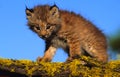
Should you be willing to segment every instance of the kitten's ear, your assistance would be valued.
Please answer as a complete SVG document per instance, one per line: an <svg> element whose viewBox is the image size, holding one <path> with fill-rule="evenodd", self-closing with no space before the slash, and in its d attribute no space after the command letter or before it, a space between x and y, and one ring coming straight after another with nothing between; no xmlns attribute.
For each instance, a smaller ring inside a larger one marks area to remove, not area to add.
<svg viewBox="0 0 120 77"><path fill-rule="evenodd" d="M50 7L50 15L55 17L59 17L59 9L56 5L52 5L54 6Z"/></svg>
<svg viewBox="0 0 120 77"><path fill-rule="evenodd" d="M28 19L31 17L32 17L34 11L32 10L34 9L28 9L26 6L26 15Z"/></svg>

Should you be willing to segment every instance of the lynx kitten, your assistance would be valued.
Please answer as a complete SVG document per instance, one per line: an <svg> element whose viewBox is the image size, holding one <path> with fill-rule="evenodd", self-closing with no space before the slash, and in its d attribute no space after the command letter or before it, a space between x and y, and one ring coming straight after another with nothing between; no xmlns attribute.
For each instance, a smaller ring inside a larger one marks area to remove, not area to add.
<svg viewBox="0 0 120 77"><path fill-rule="evenodd" d="M81 16L79 15L74 14L76 13L66 11L64 10L59 10L57 6L56 5L52 6L46 5L40 5L36 6L32 9L30 9L26 8L26 14L28 22L28 25L31 30L38 34L39 37L45 40L46 46L44 55L42 58L38 58L38 61L51 61L56 52L57 48L62 48L67 52L69 57L68 58L67 60L71 60L75 58L76 58L76 56L84 55L89 56L93 58L96 58L98 61L107 62L108 58L107 51L107 46L106 39L104 35L99 29L95 27L92 23Z"/></svg>

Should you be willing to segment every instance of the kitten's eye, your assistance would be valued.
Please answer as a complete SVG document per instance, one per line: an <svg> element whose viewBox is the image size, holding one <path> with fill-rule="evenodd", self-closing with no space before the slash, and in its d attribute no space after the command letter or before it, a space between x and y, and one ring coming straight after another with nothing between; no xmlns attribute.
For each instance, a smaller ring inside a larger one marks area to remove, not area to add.
<svg viewBox="0 0 120 77"><path fill-rule="evenodd" d="M38 26L34 27L38 30L40 30L40 27Z"/></svg>
<svg viewBox="0 0 120 77"><path fill-rule="evenodd" d="M50 29L51 26L49 25L47 25L46 29Z"/></svg>

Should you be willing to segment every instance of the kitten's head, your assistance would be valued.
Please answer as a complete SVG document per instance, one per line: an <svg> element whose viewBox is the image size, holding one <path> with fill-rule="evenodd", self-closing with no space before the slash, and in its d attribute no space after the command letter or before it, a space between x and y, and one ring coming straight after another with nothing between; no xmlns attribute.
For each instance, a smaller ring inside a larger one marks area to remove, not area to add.
<svg viewBox="0 0 120 77"><path fill-rule="evenodd" d="M60 26L60 18L59 9L55 5L50 7L49 5L44 5L42 6L37 6L32 9L30 9L26 8L26 16L28 21L28 25L30 29L37 33L41 38L45 39L51 36L52 34L57 32Z"/></svg>

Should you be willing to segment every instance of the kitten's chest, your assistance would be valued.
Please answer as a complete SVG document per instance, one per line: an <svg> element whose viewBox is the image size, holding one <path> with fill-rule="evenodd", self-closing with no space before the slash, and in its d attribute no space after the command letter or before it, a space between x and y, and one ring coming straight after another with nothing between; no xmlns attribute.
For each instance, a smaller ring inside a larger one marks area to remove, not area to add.
<svg viewBox="0 0 120 77"><path fill-rule="evenodd" d="M68 46L67 41L65 39L57 37L56 37L52 39L51 42L55 47L60 48L66 49Z"/></svg>

